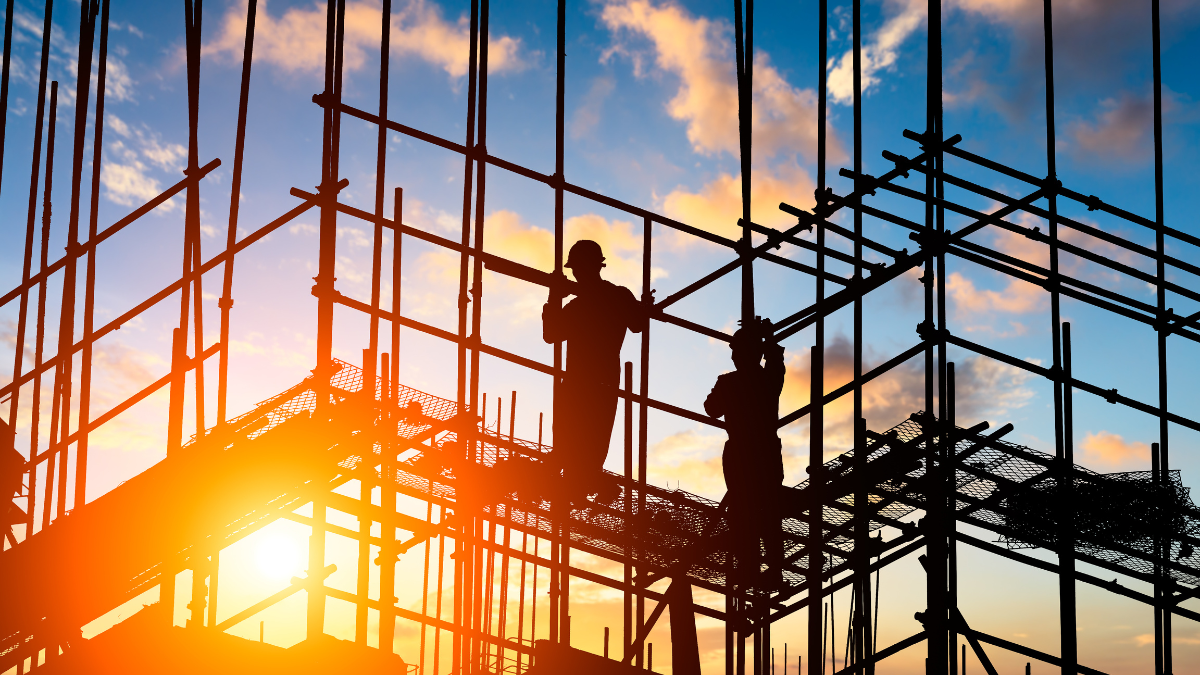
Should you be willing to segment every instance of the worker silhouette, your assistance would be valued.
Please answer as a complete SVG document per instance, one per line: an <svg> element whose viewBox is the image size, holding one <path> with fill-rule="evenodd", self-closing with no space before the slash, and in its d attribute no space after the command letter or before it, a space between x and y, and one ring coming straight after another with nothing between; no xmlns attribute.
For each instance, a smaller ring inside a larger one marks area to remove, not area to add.
<svg viewBox="0 0 1200 675"><path fill-rule="evenodd" d="M740 587L777 588L782 584L783 555L780 500L783 477L781 442L777 434L779 399L785 377L784 348L768 340L772 334L771 321L757 319L735 332L730 344L735 370L719 376L704 404L706 412L713 417L724 417L728 438L724 446L722 464L727 490L726 500ZM765 549L768 577L759 576Z"/></svg>
<svg viewBox="0 0 1200 675"><path fill-rule="evenodd" d="M610 496L596 482L606 458L617 407L621 368L620 353L626 331L641 332L646 324L646 314L631 291L601 278L605 258L599 244L590 240L579 240L571 247L565 267L570 268L577 283L572 290L576 297L560 308L553 289L550 300L543 308L543 340L548 343L566 342L567 349L565 373L555 392L553 425L554 445L552 464L555 471L561 470L585 494L598 494L597 501Z"/></svg>

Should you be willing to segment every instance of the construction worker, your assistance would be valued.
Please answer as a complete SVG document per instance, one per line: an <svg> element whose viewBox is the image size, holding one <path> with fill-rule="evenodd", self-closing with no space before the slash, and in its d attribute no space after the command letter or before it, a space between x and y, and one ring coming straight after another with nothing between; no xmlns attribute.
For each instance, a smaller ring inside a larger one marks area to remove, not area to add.
<svg viewBox="0 0 1200 675"><path fill-rule="evenodd" d="M784 383L785 369L782 346L769 341L772 332L770 320L757 320L735 332L730 344L735 370L719 376L704 404L706 412L713 417L724 417L728 438L723 449L722 464L727 490L726 501L738 568L739 586L763 589L777 588L781 584L783 559L780 506L781 486L784 478L780 440L777 434L779 397ZM761 559L760 540L766 553L767 568L772 575L763 580L760 576Z"/></svg>
<svg viewBox="0 0 1200 675"><path fill-rule="evenodd" d="M620 354L626 331L641 332L646 324L646 314L631 291L601 278L605 258L599 244L590 240L579 240L571 248L564 266L570 269L577 283L572 290L576 297L564 306L559 306L554 289L542 312L544 341L551 344L565 341L567 345L565 375L557 387L554 403L554 468L574 477L585 494L601 493L597 500L610 496L594 482L606 459L617 407L621 373Z"/></svg>

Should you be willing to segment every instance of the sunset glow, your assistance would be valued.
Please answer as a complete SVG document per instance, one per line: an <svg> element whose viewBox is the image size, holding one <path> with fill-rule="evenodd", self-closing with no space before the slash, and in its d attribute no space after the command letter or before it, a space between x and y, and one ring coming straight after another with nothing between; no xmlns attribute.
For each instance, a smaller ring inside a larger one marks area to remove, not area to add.
<svg viewBox="0 0 1200 675"><path fill-rule="evenodd" d="M281 534L271 534L258 543L255 552L255 561L258 572L269 579L276 581L286 580L302 574L305 567L306 555L299 543L293 539Z"/></svg>
<svg viewBox="0 0 1200 675"><path fill-rule="evenodd" d="M0 163L0 515L0 674L90 671L85 655L134 654L170 672L170 653L225 654L242 665L325 658L354 673L526 675L538 657L552 675L609 669L621 658L643 675L834 675L890 648L878 675L985 673L1060 673L1059 657L1110 675L1200 675L1200 233L1200 0L582 0L208 0L107 0L48 3L14 0Z"/></svg>

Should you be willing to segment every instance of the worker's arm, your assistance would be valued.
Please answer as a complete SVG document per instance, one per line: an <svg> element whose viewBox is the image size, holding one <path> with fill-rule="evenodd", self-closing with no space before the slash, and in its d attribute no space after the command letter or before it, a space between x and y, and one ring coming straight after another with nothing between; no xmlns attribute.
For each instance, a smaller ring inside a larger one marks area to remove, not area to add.
<svg viewBox="0 0 1200 675"><path fill-rule="evenodd" d="M566 339L566 325L564 308L558 305L558 299L553 299L544 305L542 310L543 338L544 342L552 344L560 342Z"/></svg>
<svg viewBox="0 0 1200 675"><path fill-rule="evenodd" d="M711 417L718 418L724 416L727 410L727 398L724 393L725 389L722 385L722 379L720 376L709 394L704 403L705 412Z"/></svg>
<svg viewBox="0 0 1200 675"><path fill-rule="evenodd" d="M646 307L643 303L638 301L631 291L622 287L623 302L626 308L625 314L627 328L634 333L641 333L648 326L649 320L649 314Z"/></svg>

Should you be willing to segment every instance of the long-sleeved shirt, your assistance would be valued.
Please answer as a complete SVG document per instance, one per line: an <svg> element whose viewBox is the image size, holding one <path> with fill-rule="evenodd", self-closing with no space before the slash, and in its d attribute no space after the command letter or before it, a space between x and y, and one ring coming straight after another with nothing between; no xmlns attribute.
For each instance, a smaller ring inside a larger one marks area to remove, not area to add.
<svg viewBox="0 0 1200 675"><path fill-rule="evenodd" d="M782 353L768 355L766 366L757 365L744 370L740 369L720 375L704 404L706 412L713 417L724 417L730 444L748 448L761 445L765 442L777 440L778 404L784 381L785 369Z"/></svg>
<svg viewBox="0 0 1200 675"><path fill-rule="evenodd" d="M543 340L548 343L567 341L566 377L573 380L619 385L620 377L620 354L626 330L640 333L645 323L643 310L630 289L602 280L597 284L579 288L580 294L560 309L548 304L543 309Z"/></svg>

